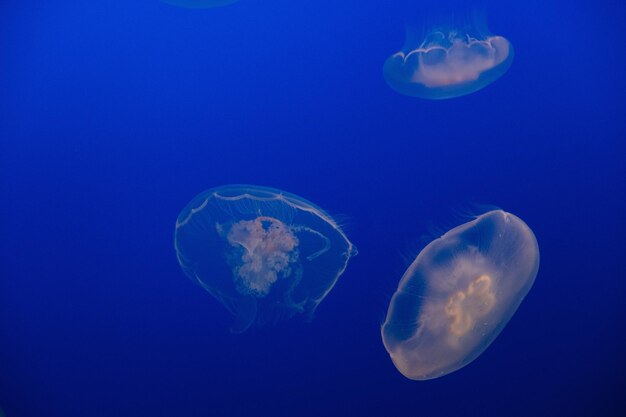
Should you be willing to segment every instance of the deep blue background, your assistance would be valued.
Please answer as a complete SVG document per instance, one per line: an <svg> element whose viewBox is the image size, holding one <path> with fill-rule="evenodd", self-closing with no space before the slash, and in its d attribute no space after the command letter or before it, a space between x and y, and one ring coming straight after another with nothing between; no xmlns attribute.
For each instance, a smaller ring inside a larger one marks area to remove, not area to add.
<svg viewBox="0 0 626 417"><path fill-rule="evenodd" d="M382 76L382 62L403 45L405 24L418 24L422 11L437 9L425 1L323 0L243 0L231 6L209 10L186 10L151 1L0 1L0 405L8 416L347 416L472 415L489 416L624 415L626 376L625 292L626 288L626 124L625 5L620 1L525 0L512 3L489 1L485 6L491 31L511 39L517 56L507 75L473 95L446 101L428 101L402 96L388 88ZM221 305L182 274L173 251L174 220L189 200L201 190L229 183L251 183L283 189L308 199L339 217L359 251L310 324L293 321L235 336L228 333L231 319ZM474 209L476 204L493 204L518 215L534 229L543 257L535 286L501 335L479 359L460 371L430 382L412 382L397 373L382 345L378 330L392 293L423 235L466 221L455 213Z"/></svg>

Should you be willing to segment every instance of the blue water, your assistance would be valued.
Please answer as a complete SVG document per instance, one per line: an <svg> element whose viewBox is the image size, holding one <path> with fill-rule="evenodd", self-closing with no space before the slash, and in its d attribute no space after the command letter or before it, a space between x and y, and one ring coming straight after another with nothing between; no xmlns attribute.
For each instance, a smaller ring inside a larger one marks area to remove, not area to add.
<svg viewBox="0 0 626 417"><path fill-rule="evenodd" d="M438 4L421 1L327 0L244 0L224 8L193 10L172 7L156 0L91 2L1 0L0 17L0 405L7 417L34 416L412 416L417 415L538 416L620 416L626 411L625 263L626 241L626 76L626 7L621 0L578 1L546 0L483 3L491 31L512 41L516 56L507 74L481 91L452 100L432 101L399 95L385 84L381 65L404 44L404 26L420 24L421 11L437 11ZM310 200L337 218L360 251L308 324L295 319L234 336L228 311L181 272L173 248L174 221L182 208L200 191L228 183L256 184L285 190ZM381 342L380 327L398 280L427 237L461 223L483 205L496 206L520 216L535 232L542 255L536 283L504 331L480 357L462 370L428 382L409 381L394 368Z"/></svg>

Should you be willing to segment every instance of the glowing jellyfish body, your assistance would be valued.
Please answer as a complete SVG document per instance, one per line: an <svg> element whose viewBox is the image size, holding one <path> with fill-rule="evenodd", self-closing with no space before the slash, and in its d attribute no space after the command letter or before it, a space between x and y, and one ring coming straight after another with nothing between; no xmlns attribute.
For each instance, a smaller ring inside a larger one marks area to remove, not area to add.
<svg viewBox="0 0 626 417"><path fill-rule="evenodd" d="M239 0L160 0L163 2L168 4L185 8L196 9L201 9L210 8L228 5L236 2Z"/></svg>
<svg viewBox="0 0 626 417"><path fill-rule="evenodd" d="M297 196L271 188L243 185L228 185L203 192L192 200L183 210L177 219L175 233L175 247L180 265L187 276L204 288L227 308L236 318L232 332L242 332L254 323L263 324L302 314L310 317L317 306L329 292L345 269L351 256L356 254L355 248L332 218L317 206Z"/></svg>
<svg viewBox="0 0 626 417"><path fill-rule="evenodd" d="M453 229L424 248L404 274L390 303L386 319L381 330L384 345L397 369L409 379L425 380L439 377L459 369L477 358L493 341L506 325L532 286L539 266L539 252L537 242L531 229L518 217L497 209L484 214L474 220Z"/></svg>
<svg viewBox="0 0 626 417"><path fill-rule="evenodd" d="M483 88L503 75L511 65L513 58L513 48L508 40L500 36L490 36L479 39L468 34L455 31L434 31L417 48L407 47L388 58L384 65L384 77L389 86L401 94L428 99L443 99L456 97L472 93Z"/></svg>

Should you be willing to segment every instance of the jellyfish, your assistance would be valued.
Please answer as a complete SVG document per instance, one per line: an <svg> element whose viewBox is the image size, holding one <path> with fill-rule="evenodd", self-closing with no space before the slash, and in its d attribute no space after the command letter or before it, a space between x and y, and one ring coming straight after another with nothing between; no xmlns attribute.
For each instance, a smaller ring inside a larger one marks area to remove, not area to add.
<svg viewBox="0 0 626 417"><path fill-rule="evenodd" d="M196 9L201 9L210 8L228 5L236 2L239 0L160 0L163 2L168 4L185 8Z"/></svg>
<svg viewBox="0 0 626 417"><path fill-rule="evenodd" d="M422 380L437 378L459 369L473 361L492 343L508 322L532 286L539 267L539 250L534 234L524 222L513 214L495 209L451 230L425 247L405 272L391 301L381 331L383 343L398 371L409 379Z"/></svg>
<svg viewBox="0 0 626 417"><path fill-rule="evenodd" d="M394 54L386 60L383 70L385 80L392 89L404 95L428 99L445 99L466 95L482 89L502 76L509 68L513 59L513 49L511 43L502 36L492 35L485 35L486 29L481 30L477 29L480 25L475 22L469 27L458 29L440 28L429 32L417 47L411 36L407 36L407 40L402 50Z"/></svg>
<svg viewBox="0 0 626 417"><path fill-rule="evenodd" d="M175 229L175 249L180 266L186 275L217 299L235 318L231 331L235 333L243 332L254 324L261 325L276 322L300 314L309 320L316 308L331 290L346 268L350 258L357 253L356 249L336 222L322 209L298 196L271 188L247 185L227 185L203 192L194 198L182 211L178 217Z"/></svg>

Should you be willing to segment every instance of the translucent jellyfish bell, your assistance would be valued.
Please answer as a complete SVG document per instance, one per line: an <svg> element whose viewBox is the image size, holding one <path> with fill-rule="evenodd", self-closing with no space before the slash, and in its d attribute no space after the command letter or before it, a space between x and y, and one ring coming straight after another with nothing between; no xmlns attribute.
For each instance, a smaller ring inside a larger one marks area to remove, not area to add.
<svg viewBox="0 0 626 417"><path fill-rule="evenodd" d="M163 2L168 4L185 8L196 9L200 9L216 7L228 5L236 2L239 0L160 0Z"/></svg>
<svg viewBox="0 0 626 417"><path fill-rule="evenodd" d="M539 264L539 250L534 234L522 220L512 214L497 210L483 214L474 220L451 230L425 247L404 274L392 299L381 332L384 345L397 369L409 379L425 380L439 377L459 369L473 361L492 343L508 322L534 283Z"/></svg>
<svg viewBox="0 0 626 417"><path fill-rule="evenodd" d="M237 318L231 331L242 332L254 323L263 324L289 318L297 314L311 316L317 306L330 291L345 269L350 258L356 254L356 249L333 219L319 207L295 195L271 188L246 185L228 185L206 191L193 199L183 210L177 219L175 233L175 247L180 265L187 276L204 288L227 308Z"/></svg>
<svg viewBox="0 0 626 417"><path fill-rule="evenodd" d="M503 75L511 65L513 58L513 48L509 41L501 36L483 36L464 30L434 30L416 47L409 39L404 48L387 59L383 68L384 77L389 86L398 92L406 95L428 99L443 99L456 97L472 93L485 87Z"/></svg>

